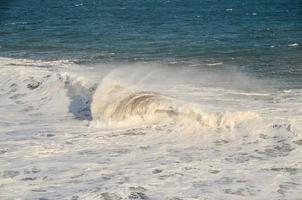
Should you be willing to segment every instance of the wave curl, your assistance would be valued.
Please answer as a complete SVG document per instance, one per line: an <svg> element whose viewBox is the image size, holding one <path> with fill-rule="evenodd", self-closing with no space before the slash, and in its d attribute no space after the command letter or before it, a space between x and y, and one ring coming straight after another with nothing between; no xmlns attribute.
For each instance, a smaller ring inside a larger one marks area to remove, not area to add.
<svg viewBox="0 0 302 200"><path fill-rule="evenodd" d="M259 117L258 113L250 112L213 113L204 112L195 105L175 99L176 98L169 97L156 92L135 90L115 82L111 82L106 84L102 84L95 92L91 106L92 118L97 121L106 122L111 124L120 123L145 122L157 123L164 122L171 122L181 124L200 125L204 127L213 127L217 128L222 127L233 127L244 121L254 119Z"/></svg>

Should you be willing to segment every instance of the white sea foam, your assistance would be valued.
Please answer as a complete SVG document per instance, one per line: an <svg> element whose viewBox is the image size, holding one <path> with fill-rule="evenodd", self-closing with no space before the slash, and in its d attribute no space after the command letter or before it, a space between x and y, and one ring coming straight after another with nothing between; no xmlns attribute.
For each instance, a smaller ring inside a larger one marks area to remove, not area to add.
<svg viewBox="0 0 302 200"><path fill-rule="evenodd" d="M291 43L293 44L288 44L289 47L295 47L300 45L297 43Z"/></svg>
<svg viewBox="0 0 302 200"><path fill-rule="evenodd" d="M258 80L233 70L227 71L212 68L176 67L158 63L148 64L79 66L69 61L41 61L0 58L0 199L168 199L268 199L296 199L300 197L301 189L301 178L302 112L301 89L297 88L282 90L271 88L274 82Z"/></svg>
<svg viewBox="0 0 302 200"><path fill-rule="evenodd" d="M207 66L213 66L222 65L224 63L220 62L216 62L218 63L208 63Z"/></svg>

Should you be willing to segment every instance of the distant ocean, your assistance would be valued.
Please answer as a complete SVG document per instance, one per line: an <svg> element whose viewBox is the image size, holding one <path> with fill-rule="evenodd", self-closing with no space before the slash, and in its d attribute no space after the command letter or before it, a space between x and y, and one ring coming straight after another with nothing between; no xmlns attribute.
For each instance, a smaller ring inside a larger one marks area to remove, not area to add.
<svg viewBox="0 0 302 200"><path fill-rule="evenodd" d="M196 199L301 199L302 183L302 66L302 2L298 0L240 0L229 1L223 0L136 0L113 1L105 0L63 0L57 1L35 0L0 1L0 199L67 199L71 200L92 199L116 200L127 199L189 200Z"/></svg>

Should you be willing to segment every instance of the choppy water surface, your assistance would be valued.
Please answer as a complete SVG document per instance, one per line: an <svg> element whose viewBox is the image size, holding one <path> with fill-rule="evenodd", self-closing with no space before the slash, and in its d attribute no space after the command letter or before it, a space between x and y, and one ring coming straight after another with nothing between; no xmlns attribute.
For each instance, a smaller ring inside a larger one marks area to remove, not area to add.
<svg viewBox="0 0 302 200"><path fill-rule="evenodd" d="M302 77L301 43L302 29L301 1L287 1L139 1L19 1L0 1L0 195L0 199L114 199L263 199L301 199L302 183Z"/></svg>

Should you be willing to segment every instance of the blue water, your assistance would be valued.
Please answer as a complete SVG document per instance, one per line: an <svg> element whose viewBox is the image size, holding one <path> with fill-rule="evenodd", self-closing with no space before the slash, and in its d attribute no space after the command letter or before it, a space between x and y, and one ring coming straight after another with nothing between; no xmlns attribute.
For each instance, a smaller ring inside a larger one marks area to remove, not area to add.
<svg viewBox="0 0 302 200"><path fill-rule="evenodd" d="M68 59L75 60L79 62L134 62L145 61L191 63L212 63L221 62L226 65L239 67L258 76L268 76L276 78L285 78L297 87L301 86L302 64L302 4L300 0L236 0L232 1L222 0L190 0L186 1L174 0L118 0L114 1L108 0L97 1L93 0L64 0L56 1L34 0L0 0L0 57L11 57L49 60Z"/></svg>

